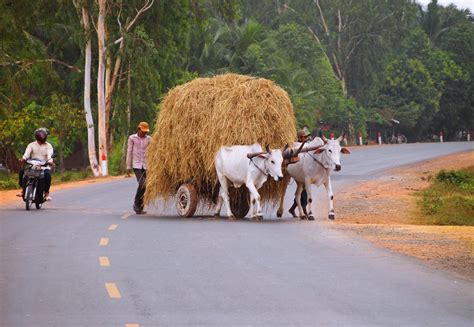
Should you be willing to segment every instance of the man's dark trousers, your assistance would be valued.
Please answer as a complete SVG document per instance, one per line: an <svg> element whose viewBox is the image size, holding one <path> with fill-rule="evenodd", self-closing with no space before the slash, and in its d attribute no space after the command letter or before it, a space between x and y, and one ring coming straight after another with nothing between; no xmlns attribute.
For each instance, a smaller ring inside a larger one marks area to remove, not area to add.
<svg viewBox="0 0 474 327"><path fill-rule="evenodd" d="M41 181L44 183L44 192L49 193L50 189L51 181L51 176L50 169L45 169L44 172L44 180ZM24 169L20 169L19 174L19 184L23 191L24 193L26 185L24 175Z"/></svg>
<svg viewBox="0 0 474 327"><path fill-rule="evenodd" d="M306 189L303 189L300 200L301 200L301 204L303 209L304 214L307 215L306 209L307 203L307 194ZM297 207L296 199L295 197L293 204L289 210L290 212L294 212Z"/></svg>
<svg viewBox="0 0 474 327"><path fill-rule="evenodd" d="M144 196L146 188L146 170L144 169L135 169L134 167L134 172L138 182L138 186L135 197L134 204L134 209L137 211L143 211L144 206L143 201L144 203Z"/></svg>

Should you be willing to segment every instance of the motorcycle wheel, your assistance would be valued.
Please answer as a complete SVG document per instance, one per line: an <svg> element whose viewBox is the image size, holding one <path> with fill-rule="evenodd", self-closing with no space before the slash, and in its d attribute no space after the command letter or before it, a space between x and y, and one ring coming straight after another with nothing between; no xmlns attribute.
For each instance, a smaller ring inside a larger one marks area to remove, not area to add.
<svg viewBox="0 0 474 327"><path fill-rule="evenodd" d="M44 192L41 191L41 186L37 185L39 186L36 189L34 202L35 202L36 209L41 209L42 205L44 201Z"/></svg>
<svg viewBox="0 0 474 327"><path fill-rule="evenodd" d="M25 198L26 210L30 210L33 202L34 184L28 184L25 191Z"/></svg>

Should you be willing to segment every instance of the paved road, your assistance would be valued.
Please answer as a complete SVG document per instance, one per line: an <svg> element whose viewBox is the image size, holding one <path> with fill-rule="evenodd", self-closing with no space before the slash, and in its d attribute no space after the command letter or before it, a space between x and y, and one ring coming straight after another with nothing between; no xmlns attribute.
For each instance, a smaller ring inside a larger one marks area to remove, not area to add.
<svg viewBox="0 0 474 327"><path fill-rule="evenodd" d="M129 215L130 201L136 185L132 179L55 192L53 202L47 204L45 209L26 212L20 202L0 210L0 326L123 326L134 323L140 326L384 326L473 326L474 285L470 282L430 268L415 260L376 247L356 237L331 229L325 213L325 198L317 202L318 217L315 222L297 221L287 217L281 220L274 219L273 212L263 223L254 223L247 220L233 222L204 218L182 219L174 217L163 206L144 216ZM343 171L334 176L336 193L347 184L381 175L384 169L428 159L445 154L473 149L472 143L444 143L356 148L351 155L343 158Z"/></svg>

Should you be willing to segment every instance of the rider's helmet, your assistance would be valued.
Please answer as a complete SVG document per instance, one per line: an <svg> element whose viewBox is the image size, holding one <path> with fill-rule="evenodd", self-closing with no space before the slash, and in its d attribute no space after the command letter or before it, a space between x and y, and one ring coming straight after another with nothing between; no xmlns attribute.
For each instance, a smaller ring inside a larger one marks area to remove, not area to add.
<svg viewBox="0 0 474 327"><path fill-rule="evenodd" d="M35 131L34 136L35 134L35 139L40 142L46 142L48 134L48 132L46 128L39 128Z"/></svg>

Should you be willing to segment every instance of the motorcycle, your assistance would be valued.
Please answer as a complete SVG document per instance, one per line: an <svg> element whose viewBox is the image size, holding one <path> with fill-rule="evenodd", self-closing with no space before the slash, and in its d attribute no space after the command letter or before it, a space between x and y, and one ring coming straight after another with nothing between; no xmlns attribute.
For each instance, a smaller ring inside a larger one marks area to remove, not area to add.
<svg viewBox="0 0 474 327"><path fill-rule="evenodd" d="M41 167L45 167L49 165L49 163L45 161L37 159L26 159L26 167L24 173L24 180L25 186L23 195L23 199L26 205L26 210L30 210L33 203L35 203L36 209L41 209L43 203L46 201L44 189L44 180L45 176L44 171Z"/></svg>

